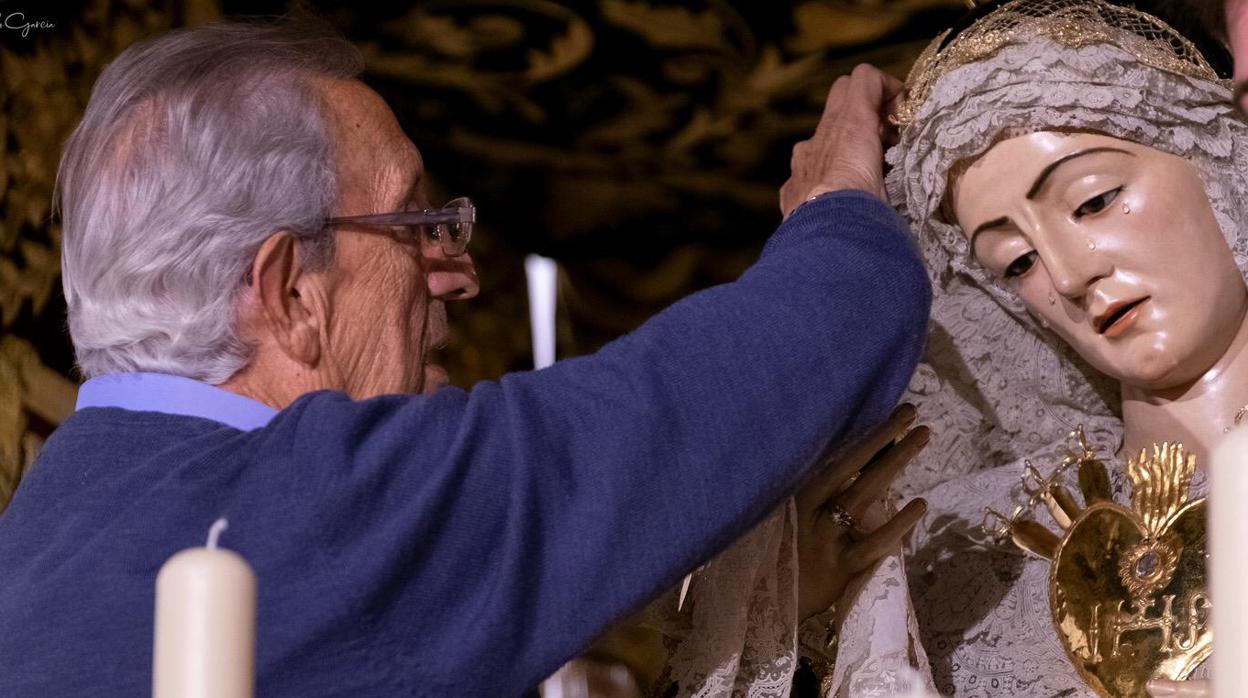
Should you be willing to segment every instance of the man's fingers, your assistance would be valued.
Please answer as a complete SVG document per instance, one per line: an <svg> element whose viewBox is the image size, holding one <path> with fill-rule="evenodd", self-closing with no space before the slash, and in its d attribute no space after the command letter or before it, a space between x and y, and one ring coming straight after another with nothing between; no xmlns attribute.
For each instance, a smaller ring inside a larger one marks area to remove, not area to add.
<svg viewBox="0 0 1248 698"><path fill-rule="evenodd" d="M916 414L915 408L907 403L897 408L886 422L839 451L830 459L830 463L799 491L796 496L799 511L812 512L841 490L844 484L864 467L872 456L905 431L914 421Z"/></svg>
<svg viewBox="0 0 1248 698"><path fill-rule="evenodd" d="M849 90L850 77L842 76L835 81L830 89L826 99L824 109L815 132L815 138L824 132L833 124L841 118L846 96Z"/></svg>
<svg viewBox="0 0 1248 698"><path fill-rule="evenodd" d="M883 101L887 76L877 68L869 64L864 63L856 65L851 74L851 88L856 87L860 90L862 95L877 104Z"/></svg>
<svg viewBox="0 0 1248 698"><path fill-rule="evenodd" d="M845 110L847 117L852 117L856 128L865 128L874 133L878 127L885 104L890 97L886 95L885 74L870 65L862 64L855 68L851 75Z"/></svg>
<svg viewBox="0 0 1248 698"><path fill-rule="evenodd" d="M930 430L923 425L909 432L900 442L888 447L883 455L864 469L861 475L836 501L846 511L856 517L860 517L872 503L880 499L897 476L926 445L930 438Z"/></svg>
<svg viewBox="0 0 1248 698"><path fill-rule="evenodd" d="M860 64L851 75L850 89L843 110L844 117L835 125L841 131L846 147L845 165L851 172L850 181L857 181L859 187L883 197L883 159L885 144L888 137L884 131L889 124L886 118L886 103L888 99L884 74L873 67Z"/></svg>
<svg viewBox="0 0 1248 698"><path fill-rule="evenodd" d="M920 498L911 501L891 519L882 526L848 547L840 559L845 568L844 573L855 576L868 569L879 560L893 552L904 538L922 518L927 509L926 502Z"/></svg>
<svg viewBox="0 0 1248 698"><path fill-rule="evenodd" d="M847 446L833 459L837 462L833 469L838 471L843 481L855 475L878 453L908 430L918 414L912 404L904 403L897 407L885 422Z"/></svg>
<svg viewBox="0 0 1248 698"><path fill-rule="evenodd" d="M883 198L883 150L881 126L886 120L885 105L897 88L896 81L869 65L860 65L849 75L838 78L829 89L823 113L807 148L795 149L791 163L793 186L782 195L781 207L786 216L803 200L821 192L845 189L859 189Z"/></svg>
<svg viewBox="0 0 1248 698"><path fill-rule="evenodd" d="M903 83L867 64L859 64L850 75L838 78L830 89L816 133L821 134L836 125L852 132L863 130L874 132L876 125L887 113L887 104L901 92Z"/></svg>

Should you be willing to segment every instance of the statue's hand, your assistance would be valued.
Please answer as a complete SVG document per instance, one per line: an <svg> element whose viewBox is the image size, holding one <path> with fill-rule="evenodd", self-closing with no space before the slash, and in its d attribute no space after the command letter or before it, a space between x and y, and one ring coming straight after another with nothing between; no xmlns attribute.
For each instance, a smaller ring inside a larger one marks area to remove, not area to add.
<svg viewBox="0 0 1248 698"><path fill-rule="evenodd" d="M1149 694L1155 698L1207 698L1213 695L1209 680L1176 681L1155 679L1148 682L1147 687Z"/></svg>
<svg viewBox="0 0 1248 698"><path fill-rule="evenodd" d="M791 163L791 176L780 191L780 206L785 218L800 204L819 194L844 189L864 190L885 200L883 176L883 152L885 139L891 138L893 130L885 117L904 87L901 82L871 66L863 64L856 67L851 75L838 78L831 87L821 119L812 137L794 145Z"/></svg>
<svg viewBox="0 0 1248 698"><path fill-rule="evenodd" d="M911 501L889 520L879 513L871 520L872 508L882 512L878 505L890 484L928 441L930 431L923 425L905 433L916 416L913 406L901 405L887 422L842 450L797 493L799 587L799 621L825 610L844 595L851 580L892 552L926 512L926 503L920 499Z"/></svg>

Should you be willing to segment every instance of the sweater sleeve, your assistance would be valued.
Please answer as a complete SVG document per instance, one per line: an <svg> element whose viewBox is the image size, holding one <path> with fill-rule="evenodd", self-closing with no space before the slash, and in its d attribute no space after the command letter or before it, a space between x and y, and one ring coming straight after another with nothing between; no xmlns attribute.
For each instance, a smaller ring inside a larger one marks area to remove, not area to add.
<svg viewBox="0 0 1248 698"><path fill-rule="evenodd" d="M457 695L510 695L533 686L607 628L738 537L794 489L824 449L884 419L898 400L917 362L925 334L930 295L927 277L898 215L864 192L838 192L802 206L772 235L759 261L738 280L689 296L593 355L479 384L468 392L451 387L429 397L387 396L357 403L330 391L302 397L263 431L264 448L291 454L302 465L293 496L317 511L318 543L335 549L349 595L430 680Z"/></svg>

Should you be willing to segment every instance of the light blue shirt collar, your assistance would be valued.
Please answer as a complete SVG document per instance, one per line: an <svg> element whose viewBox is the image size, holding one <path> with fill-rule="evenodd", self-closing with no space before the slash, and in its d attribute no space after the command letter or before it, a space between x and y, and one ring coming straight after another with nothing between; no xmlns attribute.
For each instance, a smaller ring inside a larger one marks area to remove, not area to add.
<svg viewBox="0 0 1248 698"><path fill-rule="evenodd" d="M90 379L80 387L76 406L78 410L90 407L111 407L137 411L147 411L209 419L245 431L265 426L278 412L272 407L221 388L188 378L166 374L137 372L111 374Z"/></svg>

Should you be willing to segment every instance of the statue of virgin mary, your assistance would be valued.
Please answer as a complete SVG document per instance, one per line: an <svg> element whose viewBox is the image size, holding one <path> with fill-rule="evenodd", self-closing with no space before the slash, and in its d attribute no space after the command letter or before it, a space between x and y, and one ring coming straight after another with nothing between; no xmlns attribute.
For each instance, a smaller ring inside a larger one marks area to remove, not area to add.
<svg viewBox="0 0 1248 698"><path fill-rule="evenodd" d="M952 696L1106 696L1079 674L1059 636L1050 607L1050 562L1002 543L999 528L1036 508L1034 476L1046 477L1062 459L1076 428L1109 465L1112 496L1125 499L1127 458L1161 442L1182 442L1202 466L1215 441L1248 411L1248 127L1231 106L1229 87L1193 43L1152 15L1100 0L1009 0L992 4L929 45L908 80L899 143L887 154L889 199L906 216L927 262L935 292L927 351L907 396L933 431L932 441L897 486L901 497L924 496L930 509L908 553L881 562L844 616L834 645L816 628L798 629L789 614L793 558L784 553L792 532L782 511L696 575L690 594L694 610L671 662L682 695L783 695L799 655L822 651L836 658L821 690L828 697L886 696L923 685ZM1193 476L1194 496L1204 492L1200 469Z"/></svg>
<svg viewBox="0 0 1248 698"><path fill-rule="evenodd" d="M1181 441L1197 460L1193 491L1203 493L1203 466L1216 440L1242 418L1248 398L1248 205L1248 127L1231 106L1229 87L1192 43L1155 17L1100 0L1016 0L995 4L960 33L939 38L920 59L909 80L900 142L890 153L889 198L908 217L929 268L935 294L927 351L907 397L933 429L933 441L900 485L906 495L922 494L931 505L909 557L909 588L937 689L956 696L1107 696L1078 674L1054 624L1048 561L999 542L1006 523L1037 513L1036 483L1061 463L1070 433L1079 427L1107 462L1118 500L1125 499L1127 460L1156 443Z"/></svg>

